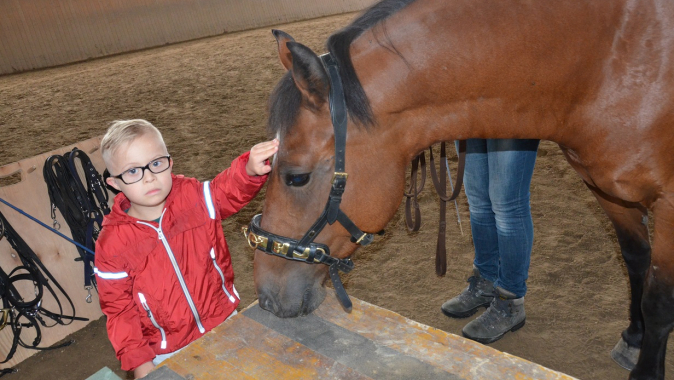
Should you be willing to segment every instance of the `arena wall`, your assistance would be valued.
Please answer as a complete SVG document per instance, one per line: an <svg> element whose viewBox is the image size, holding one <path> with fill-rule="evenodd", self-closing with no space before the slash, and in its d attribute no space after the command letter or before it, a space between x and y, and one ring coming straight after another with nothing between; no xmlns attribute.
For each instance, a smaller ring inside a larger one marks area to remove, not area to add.
<svg viewBox="0 0 674 380"><path fill-rule="evenodd" d="M111 55L231 32L361 10L373 4L373 0L177 0L0 0L0 75L61 65Z"/></svg>

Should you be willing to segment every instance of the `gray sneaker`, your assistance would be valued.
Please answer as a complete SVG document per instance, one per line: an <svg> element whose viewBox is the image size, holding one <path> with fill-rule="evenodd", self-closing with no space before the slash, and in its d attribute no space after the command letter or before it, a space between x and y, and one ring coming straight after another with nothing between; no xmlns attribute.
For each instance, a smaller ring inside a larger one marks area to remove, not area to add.
<svg viewBox="0 0 674 380"><path fill-rule="evenodd" d="M494 289L493 282L489 281L481 276L479 270L474 267L472 276L467 280L469 286L462 291L459 295L445 302L441 307L442 312L446 315L453 318L465 318L471 316L481 307L488 307L492 301Z"/></svg>
<svg viewBox="0 0 674 380"><path fill-rule="evenodd" d="M495 295L490 306L484 313L474 320L469 323L463 328L462 332L465 337L479 342L485 344L493 343L501 338L508 332L517 330L524 326L525 320L524 297L516 298L514 294L497 286Z"/></svg>

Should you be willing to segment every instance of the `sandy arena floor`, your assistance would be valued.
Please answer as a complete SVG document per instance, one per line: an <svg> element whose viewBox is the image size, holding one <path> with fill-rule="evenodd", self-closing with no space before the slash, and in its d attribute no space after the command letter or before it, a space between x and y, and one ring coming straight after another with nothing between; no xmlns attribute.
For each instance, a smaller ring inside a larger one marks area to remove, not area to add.
<svg viewBox="0 0 674 380"><path fill-rule="evenodd" d="M205 180L227 167L233 158L265 138L266 98L283 72L269 27L34 72L0 77L0 166L102 134L111 120L130 118L146 118L160 128L175 162L175 172ZM626 273L611 224L554 143L542 142L531 188L535 238L526 302L527 325L492 345L496 348L584 380L626 379L628 373L612 362L608 354L626 326L629 291ZM356 269L343 279L350 295L391 310L422 323L458 334L467 320L450 320L439 311L442 302L459 292L470 274L473 251L465 195L459 201L464 237L455 221L453 205L448 208L448 275L440 279L433 274L438 205L430 186L421 198L424 221L421 232L408 234L401 211L392 220L383 239L355 254ZM69 348L37 354L18 365L20 371L6 379L84 379L106 365L125 378L108 340L102 318L73 335L77 342ZM233 255L237 285L244 307L256 300L252 278L252 254L238 230L262 207L264 191L244 211L222 223ZM349 14L277 26L320 53L328 35L348 23L355 15ZM671 344L667 360L669 377L673 377L674 363Z"/></svg>

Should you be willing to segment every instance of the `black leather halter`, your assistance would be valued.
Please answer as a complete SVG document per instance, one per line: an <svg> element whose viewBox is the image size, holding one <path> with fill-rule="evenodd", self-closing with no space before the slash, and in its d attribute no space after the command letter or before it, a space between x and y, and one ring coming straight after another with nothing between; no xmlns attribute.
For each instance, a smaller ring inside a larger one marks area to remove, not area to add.
<svg viewBox="0 0 674 380"><path fill-rule="evenodd" d="M273 234L260 228L261 214L254 216L249 226L243 228L243 232L251 247L256 248L268 254L312 264L319 263L329 265L329 272L337 297L345 310L351 311L352 304L342 284L339 274L340 270L346 273L350 272L354 266L353 262L348 258L340 259L330 256L329 246L313 241L327 223L331 225L337 220L351 235L351 241L361 245L366 245L372 242L375 235L361 231L340 208L340 205L348 176L345 170L345 155L347 128L347 111L342 83L339 73L338 62L329 54L325 54L320 57L328 74L330 83L329 105L334 130L335 148L335 170L332 180L332 185L327 203L322 213L301 239L297 240Z"/></svg>

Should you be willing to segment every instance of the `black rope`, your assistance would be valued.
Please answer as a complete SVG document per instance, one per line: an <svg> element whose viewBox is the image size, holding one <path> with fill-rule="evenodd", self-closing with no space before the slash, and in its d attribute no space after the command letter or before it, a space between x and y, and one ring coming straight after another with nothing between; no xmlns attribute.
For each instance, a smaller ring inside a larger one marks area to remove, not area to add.
<svg viewBox="0 0 674 380"><path fill-rule="evenodd" d="M14 373L18 372L18 370L14 368L6 368L4 369L0 369L0 377L4 376L5 375Z"/></svg>

